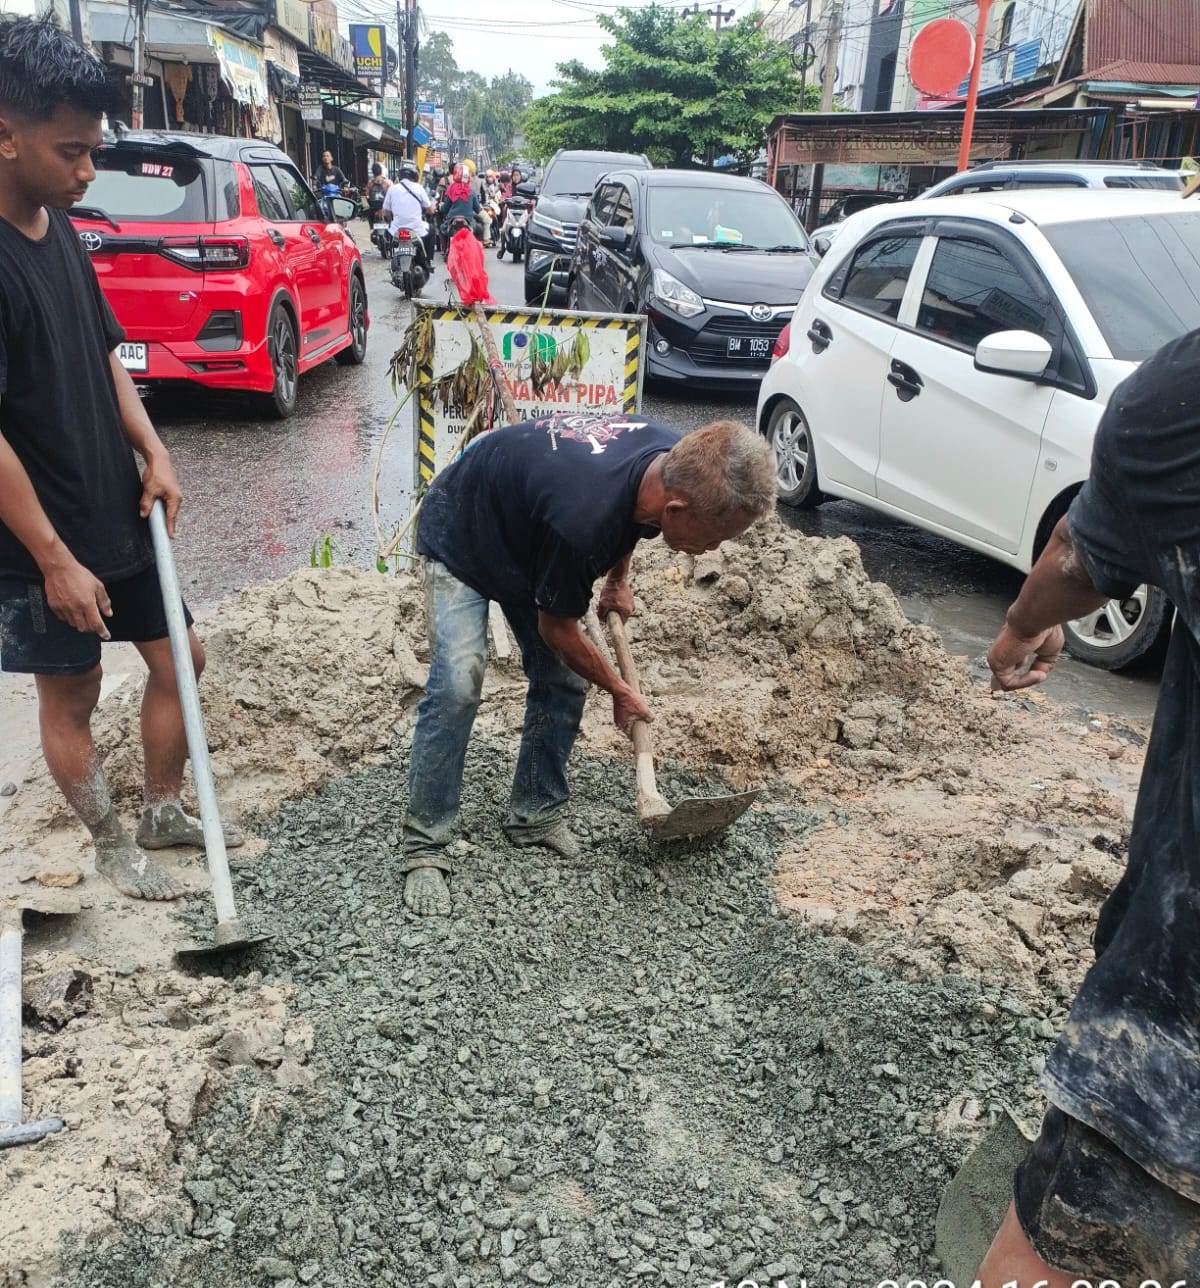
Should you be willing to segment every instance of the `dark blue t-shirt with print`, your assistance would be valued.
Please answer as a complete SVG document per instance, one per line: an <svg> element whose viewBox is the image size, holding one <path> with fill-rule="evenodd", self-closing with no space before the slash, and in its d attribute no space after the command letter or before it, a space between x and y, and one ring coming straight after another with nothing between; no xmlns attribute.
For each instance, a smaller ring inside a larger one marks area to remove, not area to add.
<svg viewBox="0 0 1200 1288"><path fill-rule="evenodd" d="M562 413L490 431L471 443L461 457L437 476L424 500L418 523L418 551L444 564L460 580L494 602L535 606L549 615L578 619L588 610L595 581L631 552L639 539L657 537L659 529L634 522L638 491L648 465L678 442L678 432L640 417Z"/></svg>

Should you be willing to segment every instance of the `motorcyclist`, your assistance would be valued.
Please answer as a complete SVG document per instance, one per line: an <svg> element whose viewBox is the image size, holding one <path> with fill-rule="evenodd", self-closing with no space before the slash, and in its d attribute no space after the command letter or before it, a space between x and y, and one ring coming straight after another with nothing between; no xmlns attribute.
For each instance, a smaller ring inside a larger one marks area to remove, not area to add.
<svg viewBox="0 0 1200 1288"><path fill-rule="evenodd" d="M314 184L319 190L327 185L336 185L339 191L347 185L347 179L340 167L335 164L333 154L327 150L322 153L321 163L314 175Z"/></svg>
<svg viewBox="0 0 1200 1288"><path fill-rule="evenodd" d="M431 227L424 217L433 211L433 204L425 190L418 181L418 173L415 163L406 159L400 166L397 180L390 185L384 197L382 213L389 221L389 232L394 239L401 229L408 229L419 242L419 253L424 255L427 267L432 263L432 255L427 241Z"/></svg>

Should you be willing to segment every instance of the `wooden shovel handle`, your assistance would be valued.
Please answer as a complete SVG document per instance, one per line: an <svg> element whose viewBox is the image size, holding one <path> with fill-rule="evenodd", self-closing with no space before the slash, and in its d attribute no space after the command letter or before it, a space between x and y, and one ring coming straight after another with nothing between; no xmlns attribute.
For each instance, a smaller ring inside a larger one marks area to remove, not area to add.
<svg viewBox="0 0 1200 1288"><path fill-rule="evenodd" d="M632 726L631 735L636 755L637 801L639 814L643 820L660 817L670 813L670 807L657 790L653 758L653 743L649 724L643 720L636 720ZM640 696L642 692L638 670L629 646L622 619L618 613L610 612L607 617L607 625L612 638L622 679Z"/></svg>

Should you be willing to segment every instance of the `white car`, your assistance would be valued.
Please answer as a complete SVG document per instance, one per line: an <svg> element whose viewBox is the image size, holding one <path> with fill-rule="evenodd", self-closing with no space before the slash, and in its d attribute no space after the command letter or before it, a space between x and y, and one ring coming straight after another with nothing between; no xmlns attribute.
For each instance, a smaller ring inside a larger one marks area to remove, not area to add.
<svg viewBox="0 0 1200 1288"><path fill-rule="evenodd" d="M757 425L774 447L780 500L808 508L830 497L849 498L932 531L1026 571L1088 475L1093 436L1114 388L1163 343L1200 325L1200 205L1166 192L1050 190L957 195L871 209L849 218L811 280L780 340L758 396ZM1158 589L1146 587L1067 627L1071 653L1106 669L1123 667L1157 646L1170 625L1170 604Z"/></svg>

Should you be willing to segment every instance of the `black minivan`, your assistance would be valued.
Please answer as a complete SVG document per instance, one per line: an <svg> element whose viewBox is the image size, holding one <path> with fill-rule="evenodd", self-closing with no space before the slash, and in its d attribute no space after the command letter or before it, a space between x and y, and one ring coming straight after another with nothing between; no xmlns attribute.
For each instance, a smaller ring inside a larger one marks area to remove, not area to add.
<svg viewBox="0 0 1200 1288"><path fill-rule="evenodd" d="M664 170L624 170L607 173L595 188L582 222L568 281L568 307L587 311L645 313L649 319L647 374L659 380L709 384L757 382L768 368L774 343L792 313L818 261L805 231L789 206L772 188L756 180L704 171Z"/></svg>

